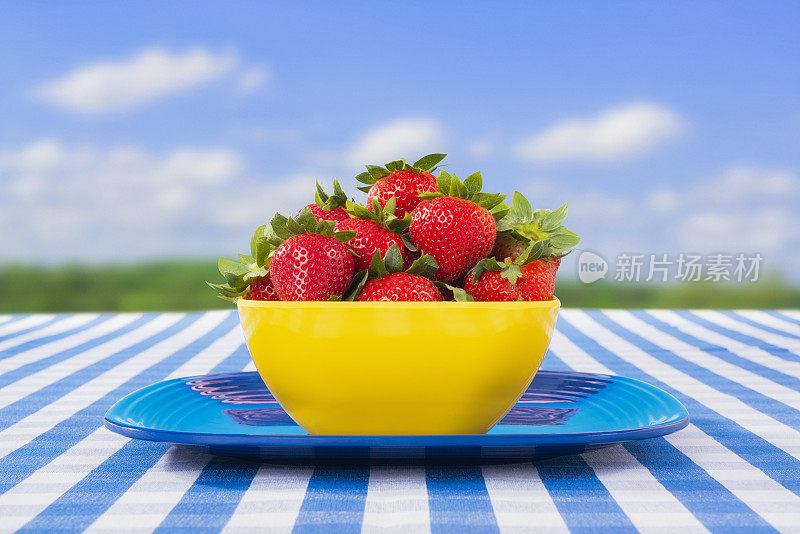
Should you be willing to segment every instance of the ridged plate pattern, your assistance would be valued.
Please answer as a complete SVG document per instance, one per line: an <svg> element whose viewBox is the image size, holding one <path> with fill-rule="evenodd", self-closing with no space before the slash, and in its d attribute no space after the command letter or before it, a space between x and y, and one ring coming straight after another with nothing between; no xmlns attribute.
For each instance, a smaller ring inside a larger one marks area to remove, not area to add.
<svg viewBox="0 0 800 534"><path fill-rule="evenodd" d="M169 380L140 389L117 402L106 415L106 427L128 437L197 447L212 453L294 461L316 461L328 459L381 460L498 461L527 459L573 453L626 441L661 436L683 428L688 424L688 412L678 400L656 387L630 378L586 373L539 371L526 391L503 419L484 435L393 436L310 436L286 414L255 372L208 375Z"/></svg>

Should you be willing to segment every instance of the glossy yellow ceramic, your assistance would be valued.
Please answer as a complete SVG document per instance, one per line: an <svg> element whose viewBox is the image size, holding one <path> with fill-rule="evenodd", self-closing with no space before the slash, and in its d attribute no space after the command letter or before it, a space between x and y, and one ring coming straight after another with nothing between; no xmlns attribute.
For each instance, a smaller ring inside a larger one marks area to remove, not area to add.
<svg viewBox="0 0 800 534"><path fill-rule="evenodd" d="M288 414L311 434L476 434L486 432L511 408L537 372L548 346L561 302L556 299L544 302L445 302L427 303L405 302L269 302L238 299L238 309L248 347L261 377Z"/></svg>

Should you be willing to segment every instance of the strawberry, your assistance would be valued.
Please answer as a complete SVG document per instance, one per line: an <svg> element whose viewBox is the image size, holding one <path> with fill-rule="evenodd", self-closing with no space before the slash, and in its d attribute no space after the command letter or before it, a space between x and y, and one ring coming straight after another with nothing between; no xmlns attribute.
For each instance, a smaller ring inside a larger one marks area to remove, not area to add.
<svg viewBox="0 0 800 534"><path fill-rule="evenodd" d="M263 277L257 278L252 281L248 290L244 297L252 300L275 301L279 300L273 284L269 275Z"/></svg>
<svg viewBox="0 0 800 534"><path fill-rule="evenodd" d="M516 265L510 268L507 264L501 264L490 258L496 265L484 266L478 265L467 275L463 288L477 301L542 301L554 299L556 264L543 259L537 259L522 265ZM514 271L513 276L508 271Z"/></svg>
<svg viewBox="0 0 800 534"><path fill-rule="evenodd" d="M417 259L406 271L402 273L403 263L401 248L396 244L392 244L382 258L377 250L373 255L370 264L370 269L362 279L353 293L358 301L439 301L444 300L436 284L429 279L435 272L437 268L436 262L429 256L424 255Z"/></svg>
<svg viewBox="0 0 800 534"><path fill-rule="evenodd" d="M440 192L422 194L424 201L414 209L411 216L410 235L413 242L422 253L432 256L439 266L436 276L438 280L449 283L457 279L480 260L488 255L493 248L497 229L496 219L501 219L506 211L501 204L506 195L481 193L482 178L479 172L472 174L464 182L442 170L437 180L437 186Z"/></svg>
<svg viewBox="0 0 800 534"><path fill-rule="evenodd" d="M374 254L377 250L383 256L393 244L397 245L402 255L403 267L408 268L414 260L398 234L408 228L411 220L397 219L394 215L396 200L393 196L383 208L377 200L373 200L372 210L352 202L348 202L348 213L354 217L336 223L335 230L340 231L352 230L356 233L355 237L348 241L347 245L355 255L355 271L359 272L368 268Z"/></svg>
<svg viewBox="0 0 800 534"><path fill-rule="evenodd" d="M315 196L316 203L305 206L311 210L317 221L327 220L330 221L338 221L348 219L349 215L345 210L344 206L347 204L348 199L337 180L334 178L334 195L328 196L317 181L316 187L317 189Z"/></svg>
<svg viewBox="0 0 800 534"><path fill-rule="evenodd" d="M393 273L378 279L370 280L366 285L357 299L359 301L442 301L443 297L433 282L423 276L402 273Z"/></svg>
<svg viewBox="0 0 800 534"><path fill-rule="evenodd" d="M515 192L512 198L512 205L509 212L498 225L498 233L492 255L497 261L502 262L507 259L515 260L522 253L533 243L538 243L535 256L540 257L559 258L565 254L580 241L579 237L562 225L566 217L568 208L566 204L555 210L538 209L534 211L529 201L519 192Z"/></svg>
<svg viewBox="0 0 800 534"><path fill-rule="evenodd" d="M340 299L350 283L354 272L354 259L344 242L353 237L354 232L334 232L334 223L330 221L316 221L309 208L304 208L295 220L277 214L270 222L272 233L268 241L276 247L271 257L269 272L276 291L282 301L320 301Z"/></svg>
<svg viewBox="0 0 800 534"><path fill-rule="evenodd" d="M562 226L567 214L567 204L555 210L533 210L528 200L516 191L512 198L512 204L507 215L498 224L498 233L491 257L480 261L466 277L464 289L478 301L530 301L549 300L554 297L555 277L562 258L579 242L579 237Z"/></svg>
<svg viewBox="0 0 800 534"><path fill-rule="evenodd" d="M356 180L369 185L358 189L368 193L368 200L367 204L372 210L373 201L377 200L382 207L394 196L397 200L395 215L399 218L403 218L406 213L410 213L421 201L419 192L437 192L437 181L432 172L446 155L442 154L431 154L421 158L412 165L408 164L405 160L399 160L388 163L383 167L371 165L367 165L367 171L356 176Z"/></svg>
<svg viewBox="0 0 800 534"><path fill-rule="evenodd" d="M234 301L241 297L256 300L279 300L271 279L269 269L272 252L274 248L266 235L266 224L257 228L251 240L250 247L250 255L239 254L239 262L221 258L219 259L218 266L220 272L225 278L226 284L207 283L218 292L218 296L226 300Z"/></svg>

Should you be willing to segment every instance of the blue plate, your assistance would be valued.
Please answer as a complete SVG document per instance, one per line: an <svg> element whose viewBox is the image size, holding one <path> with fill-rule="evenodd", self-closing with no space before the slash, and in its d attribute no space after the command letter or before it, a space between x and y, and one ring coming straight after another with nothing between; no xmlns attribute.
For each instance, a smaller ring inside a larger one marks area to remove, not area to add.
<svg viewBox="0 0 800 534"><path fill-rule="evenodd" d="M309 435L286 414L255 372L207 375L168 380L140 389L117 402L105 415L105 427L124 436L198 448L213 454L242 456L289 462L352 461L517 461L575 453L628 441L662 436L684 428L690 420L685 407L671 395L649 384L629 378L588 373L539 371L529 387L503 419L485 435L419 435L357 436Z"/></svg>

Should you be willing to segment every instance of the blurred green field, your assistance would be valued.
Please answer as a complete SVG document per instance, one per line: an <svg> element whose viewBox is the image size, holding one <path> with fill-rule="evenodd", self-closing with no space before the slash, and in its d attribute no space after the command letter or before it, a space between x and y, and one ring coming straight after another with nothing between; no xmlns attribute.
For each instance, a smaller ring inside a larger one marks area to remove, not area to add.
<svg viewBox="0 0 800 534"><path fill-rule="evenodd" d="M81 311L164 311L230 308L232 304L217 298L204 281L221 281L214 261L161 261L157 262L117 265L78 265L47 268L24 265L8 265L0 268L0 313L68 312ZM613 308L800 308L800 287L791 285L773 275L753 284L723 284L701 283L667 284L627 284L600 282L588 285L564 279L558 283L556 293L565 307Z"/></svg>

